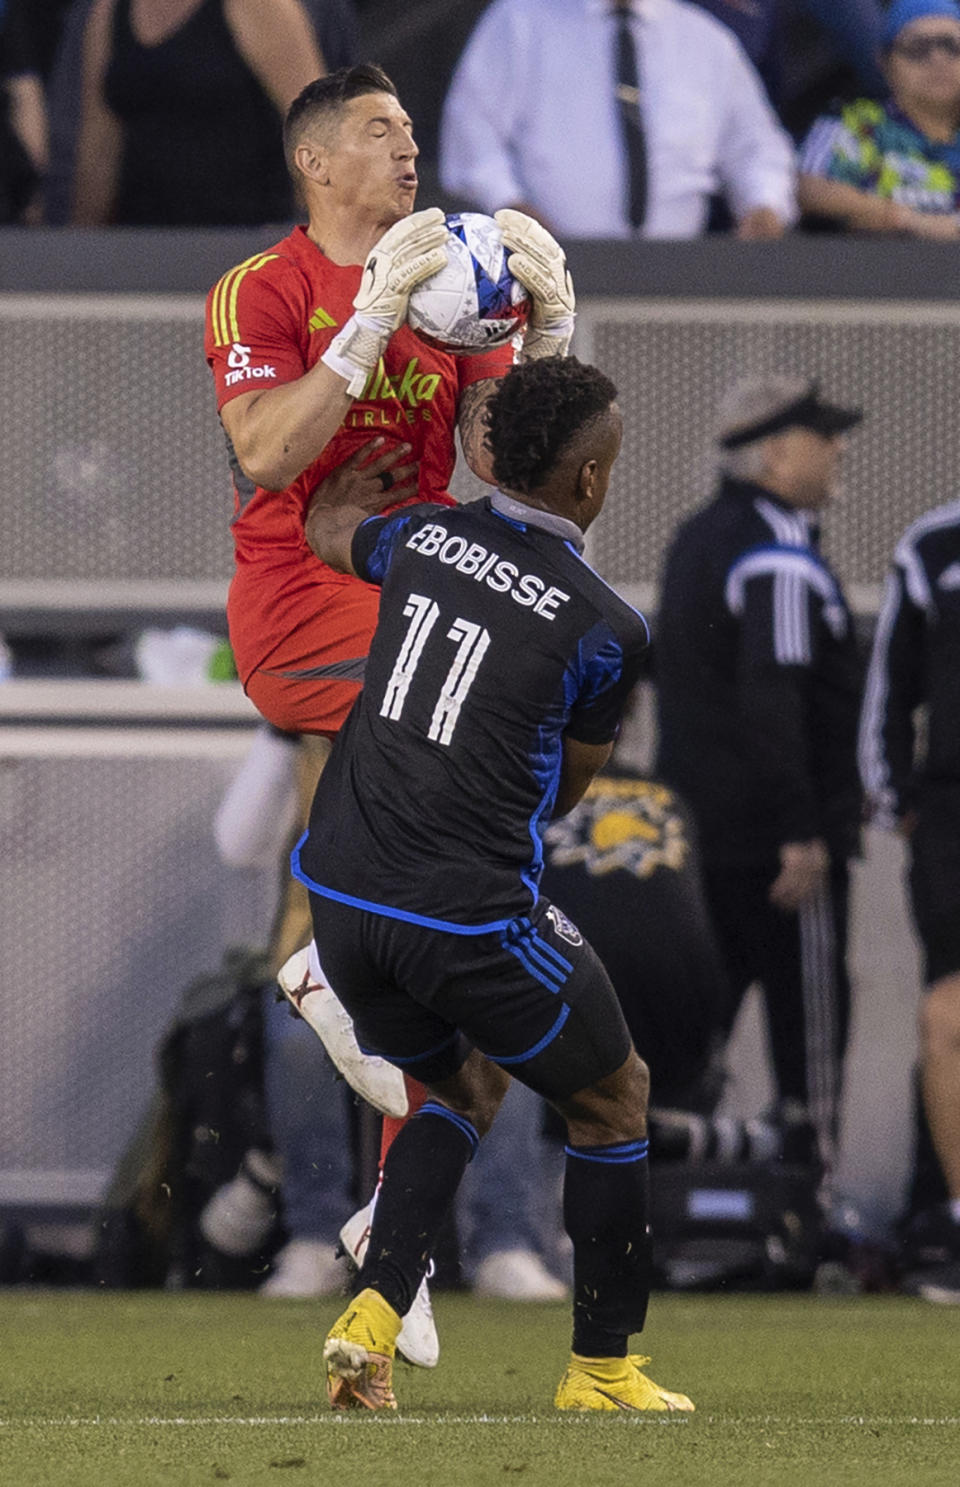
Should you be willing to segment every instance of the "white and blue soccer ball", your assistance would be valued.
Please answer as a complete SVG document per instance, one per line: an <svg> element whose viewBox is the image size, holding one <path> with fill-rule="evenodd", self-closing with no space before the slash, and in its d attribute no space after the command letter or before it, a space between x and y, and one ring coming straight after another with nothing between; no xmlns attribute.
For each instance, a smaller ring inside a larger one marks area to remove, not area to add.
<svg viewBox="0 0 960 1487"><path fill-rule="evenodd" d="M447 264L414 288L409 301L407 321L420 337L444 350L455 353L478 353L507 343L524 326L531 306L527 291L509 272L500 228L493 218L476 212L447 214Z"/></svg>

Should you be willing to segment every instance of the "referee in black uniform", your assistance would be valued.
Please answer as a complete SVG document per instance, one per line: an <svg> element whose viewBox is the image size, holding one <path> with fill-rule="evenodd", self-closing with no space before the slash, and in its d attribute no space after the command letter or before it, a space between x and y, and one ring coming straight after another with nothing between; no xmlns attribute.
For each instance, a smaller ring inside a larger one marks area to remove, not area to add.
<svg viewBox="0 0 960 1487"><path fill-rule="evenodd" d="M906 1236L907 1288L931 1300L960 1302L960 501L927 512L906 530L896 549L877 624L861 720L860 766L875 823L898 828L909 841L910 893L914 921L924 950L927 991L920 1018L920 1078L922 1105L936 1160L919 1164L911 1197L914 1220ZM926 1155L927 1133L921 1130L920 1155Z"/></svg>
<svg viewBox="0 0 960 1487"><path fill-rule="evenodd" d="M362 521L358 508L311 511L307 537L321 559L382 587L380 614L360 696L332 750L293 869L310 891L316 941L330 983L354 1020L358 1042L427 1083L433 1096L399 1133L389 1151L357 1294L325 1343L329 1398L335 1408L393 1408L392 1363L397 1331L425 1272L440 1223L513 1074L552 1103L567 1122L564 1222L574 1246L574 1351L554 1401L559 1409L690 1410L690 1400L654 1385L628 1354L628 1336L643 1327L650 1285L651 1250L647 1220L646 1068L633 1048L610 978L574 924L538 892L544 830L552 816L570 810L611 752L623 707L644 662L647 624L583 562L583 534L602 506L623 428L611 381L573 359L550 358L512 369L489 407L489 439L498 492L457 509L420 505Z"/></svg>
<svg viewBox="0 0 960 1487"><path fill-rule="evenodd" d="M861 671L851 617L839 583L820 551L817 514L831 496L844 435L862 415L823 401L815 384L789 376L740 381L727 395L720 417L721 478L716 497L680 526L667 553L654 646L659 728L658 773L687 800L698 828L707 896L731 989L723 1029L728 1035L745 991L755 981L762 985L781 1118L813 1121L826 1161L835 1143L842 1068L849 1016L849 986L845 964L849 857L857 852L862 799L855 759Z"/></svg>

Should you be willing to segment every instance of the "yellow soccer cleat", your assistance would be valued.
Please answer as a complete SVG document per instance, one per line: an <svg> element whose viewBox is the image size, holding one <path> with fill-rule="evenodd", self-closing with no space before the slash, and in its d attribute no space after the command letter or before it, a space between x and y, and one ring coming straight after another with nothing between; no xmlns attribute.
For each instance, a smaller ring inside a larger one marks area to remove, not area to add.
<svg viewBox="0 0 960 1487"><path fill-rule="evenodd" d="M334 1410L365 1408L370 1410L397 1409L397 1404L392 1388L392 1371L397 1339L402 1319L392 1307L373 1289L364 1289L352 1302L331 1328L324 1345L323 1356L326 1367L328 1400Z"/></svg>
<svg viewBox="0 0 960 1487"><path fill-rule="evenodd" d="M562 1410L692 1412L696 1408L687 1396L669 1391L656 1384L641 1371L641 1367L651 1361L647 1357L632 1355L625 1358L586 1358L574 1353L555 1395L555 1408Z"/></svg>

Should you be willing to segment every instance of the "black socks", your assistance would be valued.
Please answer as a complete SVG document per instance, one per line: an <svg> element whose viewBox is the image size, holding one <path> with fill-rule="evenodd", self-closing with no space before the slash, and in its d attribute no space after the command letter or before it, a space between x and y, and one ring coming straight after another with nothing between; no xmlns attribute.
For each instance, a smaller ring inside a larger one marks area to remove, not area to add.
<svg viewBox="0 0 960 1487"><path fill-rule="evenodd" d="M377 1199L367 1255L354 1286L355 1294L367 1287L375 1288L401 1316L406 1314L426 1272L441 1225L452 1202L467 1165L480 1145L477 1132L468 1120L433 1100L426 1102L397 1135L388 1152L383 1168L383 1179Z"/></svg>
<svg viewBox="0 0 960 1487"><path fill-rule="evenodd" d="M641 1140L609 1146L582 1148L568 1146L563 1197L564 1226L574 1245L574 1316L573 1351L586 1357L626 1357L628 1335L643 1330L651 1281L652 1249L648 1226L648 1181L647 1140Z"/></svg>

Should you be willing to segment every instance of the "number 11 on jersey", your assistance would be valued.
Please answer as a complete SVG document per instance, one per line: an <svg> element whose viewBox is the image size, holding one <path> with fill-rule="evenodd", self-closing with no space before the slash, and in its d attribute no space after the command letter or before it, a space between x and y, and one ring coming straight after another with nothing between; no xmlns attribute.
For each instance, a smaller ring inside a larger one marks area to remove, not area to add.
<svg viewBox="0 0 960 1487"><path fill-rule="evenodd" d="M436 703L427 735L430 740L446 746L450 744L460 713L491 639L490 634L484 627L458 616L449 627L446 638L459 644ZM386 689L380 711L381 716L393 721L400 719L410 686L429 637L441 613L436 602L423 596L411 593L402 612L410 621Z"/></svg>

